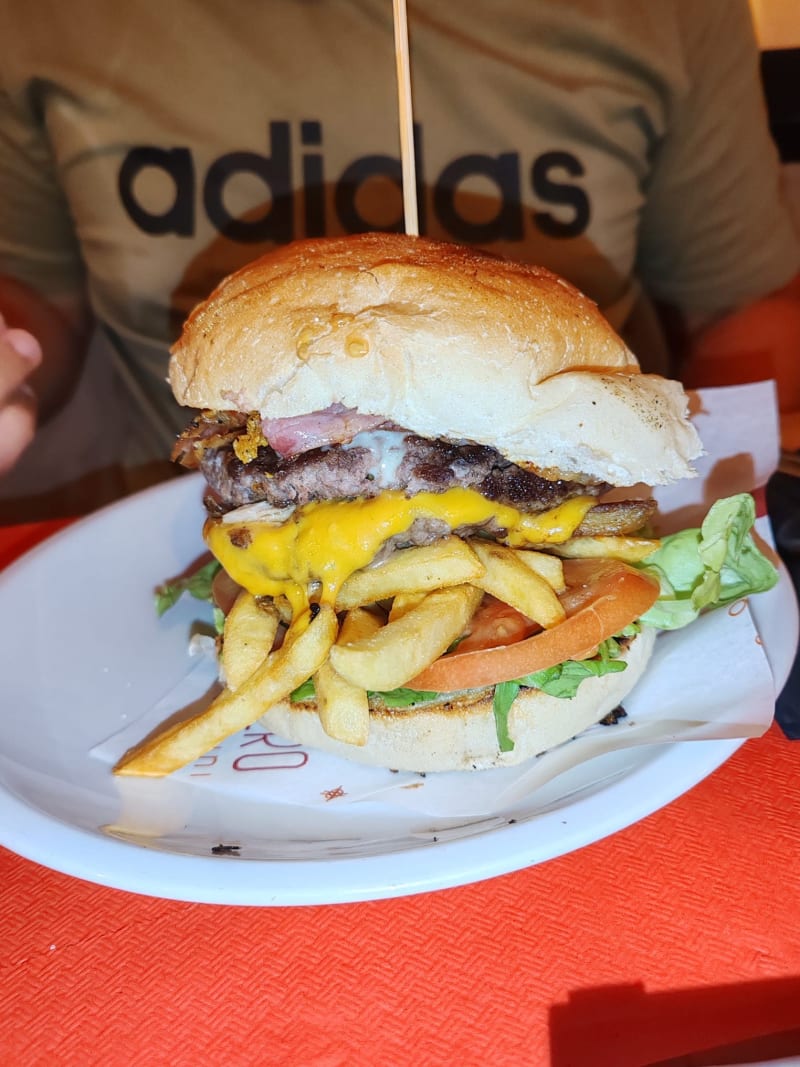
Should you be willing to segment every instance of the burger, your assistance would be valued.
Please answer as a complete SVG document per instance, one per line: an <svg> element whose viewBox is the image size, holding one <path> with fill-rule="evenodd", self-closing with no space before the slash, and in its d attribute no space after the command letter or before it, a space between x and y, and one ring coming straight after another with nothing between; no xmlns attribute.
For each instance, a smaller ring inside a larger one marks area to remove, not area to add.
<svg viewBox="0 0 800 1067"><path fill-rule="evenodd" d="M205 475L205 540L218 566L217 598L251 606L244 634L232 611L221 639L223 672L226 648L237 651L214 731L202 730L181 757L187 761L254 718L282 738L364 763L421 772L502 766L529 759L614 714L647 667L657 630L647 623L665 589L655 566L660 543L648 535L656 507L648 492L629 490L693 476L692 461L703 452L680 384L641 372L636 359L591 301L569 283L544 269L421 237L373 233L292 243L231 274L189 317L171 355L169 379L177 401L199 412L176 444L173 458ZM116 768L126 773L166 773L175 762L143 766L137 749ZM299 650L324 620L328 635L307 662ZM252 653L260 617L272 617L261 648Z"/></svg>

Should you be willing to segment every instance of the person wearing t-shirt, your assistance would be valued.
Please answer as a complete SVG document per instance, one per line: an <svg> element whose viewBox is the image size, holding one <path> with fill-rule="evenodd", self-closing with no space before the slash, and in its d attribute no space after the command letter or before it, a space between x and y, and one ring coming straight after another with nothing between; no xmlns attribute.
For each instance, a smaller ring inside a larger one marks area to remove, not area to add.
<svg viewBox="0 0 800 1067"><path fill-rule="evenodd" d="M212 0L132 1L121 8L90 0L64 4L7 0L0 13L0 309L11 334L0 327L0 466L11 472L0 483L0 496L24 496L108 459L127 473L105 493L119 492L164 473L172 439L187 421L165 382L168 348L188 310L225 274L277 244L301 237L369 229L403 228L391 0L279 0L224 5ZM501 255L544 264L591 295L649 370L674 374L685 356L696 381L727 366L753 366L779 380L783 407L800 409L795 353L800 336L799 243L780 195L778 157L769 136L759 80L758 55L746 0L667 0L655 6L632 0L471 0L455 7L446 0L427 0L409 9L421 230L432 237L478 245ZM34 435L33 403L45 422L21 461L18 456ZM90 364L80 374L92 329Z"/></svg>

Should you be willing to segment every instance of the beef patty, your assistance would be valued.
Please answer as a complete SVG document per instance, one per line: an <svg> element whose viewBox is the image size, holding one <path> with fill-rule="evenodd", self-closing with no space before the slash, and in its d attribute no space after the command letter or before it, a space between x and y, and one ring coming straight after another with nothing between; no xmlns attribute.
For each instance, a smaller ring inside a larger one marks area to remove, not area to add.
<svg viewBox="0 0 800 1067"><path fill-rule="evenodd" d="M609 487L604 483L555 476L550 478L512 463L493 448L475 443L423 438L404 430L390 427L356 435L349 443L313 449L286 458L268 446L261 445L247 462L237 456L234 444L245 430L246 418L236 413L208 413L199 417L179 438L172 456L186 466L201 469L207 481L206 508L213 514L223 514L239 507L263 502L274 508L298 507L317 500L371 498L391 489L411 496L424 491L441 492L453 487L473 488L487 498L527 513L541 512L577 495L601 496ZM657 509L651 498L598 503L587 512L576 535L623 534L641 530ZM424 544L447 533L446 525L438 520L419 520L397 540L404 544ZM485 535L504 536L496 523L480 528ZM465 537L474 532L466 529L455 531Z"/></svg>
<svg viewBox="0 0 800 1067"><path fill-rule="evenodd" d="M350 443L315 449L289 458L281 457L269 447L260 447L255 457L246 463L239 459L230 443L204 449L199 463L219 512L263 500L276 507L299 506L316 500L370 498L389 490L399 490L410 496L426 491L441 492L457 486L475 489L490 499L529 512L544 511L576 495L598 495L609 487L602 483L586 483L562 479L550 480L512 463L490 446L424 438L402 431L377 431L356 436Z"/></svg>

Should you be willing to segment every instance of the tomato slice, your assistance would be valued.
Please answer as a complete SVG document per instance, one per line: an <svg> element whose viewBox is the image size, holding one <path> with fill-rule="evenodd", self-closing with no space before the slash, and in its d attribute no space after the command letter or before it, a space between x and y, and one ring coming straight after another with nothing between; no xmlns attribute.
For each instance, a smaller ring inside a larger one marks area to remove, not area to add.
<svg viewBox="0 0 800 1067"><path fill-rule="evenodd" d="M621 562L613 560L565 560L564 567L567 589L560 598L567 612L567 618L554 627L510 644L483 649L464 650L463 642L451 653L440 658L407 683L409 687L421 690L443 692L488 686L515 679L571 659L582 659L592 656L600 643L618 633L650 608L660 593L656 579Z"/></svg>
<svg viewBox="0 0 800 1067"><path fill-rule="evenodd" d="M485 650L518 642L541 630L540 626L508 604L487 593L470 621L466 636L458 642L457 649L459 653Z"/></svg>

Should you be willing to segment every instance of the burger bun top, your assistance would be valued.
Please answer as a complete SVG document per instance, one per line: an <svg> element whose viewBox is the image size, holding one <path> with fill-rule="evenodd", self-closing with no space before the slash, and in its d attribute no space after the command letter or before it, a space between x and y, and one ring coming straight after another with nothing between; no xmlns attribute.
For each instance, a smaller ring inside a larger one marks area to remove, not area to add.
<svg viewBox="0 0 800 1067"><path fill-rule="evenodd" d="M369 234L301 241L276 249L228 277L193 311L172 351L169 379L178 402L194 408L256 412L270 419L306 414L338 404L387 419L422 436L469 440L495 447L511 461L566 474L586 475L618 485L668 482L692 474L690 462L703 451L687 416L687 401L680 384L640 373L637 361L594 304L567 281L542 268L500 259L474 249L400 234Z"/></svg>

